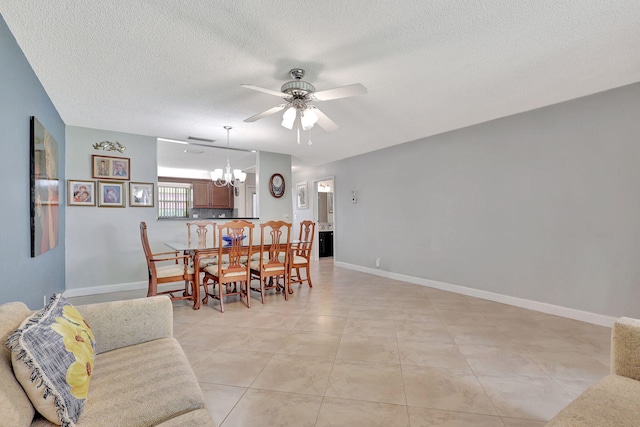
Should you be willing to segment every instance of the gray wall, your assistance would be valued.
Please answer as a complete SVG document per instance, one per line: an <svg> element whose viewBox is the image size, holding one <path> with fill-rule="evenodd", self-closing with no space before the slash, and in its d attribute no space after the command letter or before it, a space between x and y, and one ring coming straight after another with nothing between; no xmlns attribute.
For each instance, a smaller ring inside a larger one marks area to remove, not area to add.
<svg viewBox="0 0 640 427"><path fill-rule="evenodd" d="M640 119L640 83L351 158L294 174L296 182L335 174L336 261L373 269L376 256L381 258L381 270L602 315L640 317ZM350 203L351 190L358 191L358 203ZM308 211L294 212L298 218L308 217Z"/></svg>
<svg viewBox="0 0 640 427"><path fill-rule="evenodd" d="M66 236L67 258L66 256L67 289L80 288L136 282L146 280L145 260L143 255L138 229L140 221L146 221L152 233L157 216L156 208L146 207L129 207L127 202L126 208L114 208L75 206L67 206L68 231ZM130 177L132 182L149 182L157 184L156 148L156 138L73 126L66 127L67 150L67 178L74 180L93 180L91 166L92 154L120 157L130 158ZM97 151L91 145L105 140L121 142L126 148L124 153ZM125 181L125 193L128 197L128 181Z"/></svg>
<svg viewBox="0 0 640 427"><path fill-rule="evenodd" d="M65 148L64 124L59 115L6 25L4 19L0 16L0 156L4 164L0 171L0 181L4 186L0 215L2 230L0 238L0 275L2 279L0 286L0 303L12 301L24 301L32 310L43 306L43 296L64 291L65 275L64 267L65 245L64 241L65 225L64 201L66 194L64 186L65 170L64 156ZM35 258L30 258L30 177L29 156L30 134L30 116L35 116L58 142L58 167L60 182L59 242L57 247Z"/></svg>

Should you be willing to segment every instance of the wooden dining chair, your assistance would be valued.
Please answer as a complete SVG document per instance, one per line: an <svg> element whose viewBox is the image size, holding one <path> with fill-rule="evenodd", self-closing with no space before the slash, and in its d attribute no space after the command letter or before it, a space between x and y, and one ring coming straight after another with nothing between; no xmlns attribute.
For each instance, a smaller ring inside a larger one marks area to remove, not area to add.
<svg viewBox="0 0 640 427"><path fill-rule="evenodd" d="M289 284L308 282L309 287L313 287L310 274L310 264L313 242L315 234L315 222L308 220L300 222L299 242L292 246L291 257L289 264ZM305 270L306 277L304 280L300 273L301 268Z"/></svg>
<svg viewBox="0 0 640 427"><path fill-rule="evenodd" d="M181 254L177 251L152 253L149 243L147 233L147 226L145 222L140 222L140 235L148 270L148 297L166 294L173 300L190 300L194 301L194 309L200 308L194 281L195 277L193 268L189 264L190 255ZM179 288L173 287L167 290L158 291L158 285L163 284L181 282L184 284Z"/></svg>
<svg viewBox="0 0 640 427"><path fill-rule="evenodd" d="M214 247L216 232L216 224L214 221L204 220L199 220L186 223L188 231L188 244L191 248L193 242L197 242L197 248ZM211 235L210 239L206 238ZM210 230L212 234L208 234Z"/></svg>
<svg viewBox="0 0 640 427"><path fill-rule="evenodd" d="M202 220L187 222L186 224L188 232L188 247L197 247L199 249L215 247L216 237L216 224L214 221ZM207 265L217 264L218 260L217 254L207 258L200 259L200 269L204 269ZM196 246L191 245L197 242Z"/></svg>
<svg viewBox="0 0 640 427"><path fill-rule="evenodd" d="M254 223L242 220L234 220L217 226L218 232L217 248L210 250L198 251L195 257L194 264L199 266L202 259L216 255L222 262L204 267L203 287L205 293L203 303L207 303L209 297L220 300L220 311L224 313L224 297L234 295L239 295L246 298L246 304L250 309L250 285L251 275L248 260L253 242ZM200 281L199 274L196 274L196 285ZM212 285L211 292L208 291L209 281ZM219 292L215 293L216 284ZM198 267L197 272L201 270Z"/></svg>
<svg viewBox="0 0 640 427"><path fill-rule="evenodd" d="M257 258L254 256L250 263L252 279L258 279L261 287L257 288L251 287L253 291L260 292L261 296L261 301L264 305L265 299L265 291L269 289L276 289L276 293L282 290L286 301L288 298L289 289L288 282L288 267L292 224L282 221L269 221L264 223L260 224L261 232L261 238L259 255ZM282 284L279 283L281 278Z"/></svg>

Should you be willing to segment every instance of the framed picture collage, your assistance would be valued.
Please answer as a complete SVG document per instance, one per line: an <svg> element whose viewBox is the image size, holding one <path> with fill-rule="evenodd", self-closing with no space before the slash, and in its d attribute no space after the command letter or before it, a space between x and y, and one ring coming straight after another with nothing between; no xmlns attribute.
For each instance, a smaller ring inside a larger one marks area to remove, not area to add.
<svg viewBox="0 0 640 427"><path fill-rule="evenodd" d="M128 207L153 207L155 198L154 183L130 181L131 170L129 158L97 155L92 155L92 177L98 180L76 180L68 179L68 206L92 206L118 208L125 208L128 202Z"/></svg>

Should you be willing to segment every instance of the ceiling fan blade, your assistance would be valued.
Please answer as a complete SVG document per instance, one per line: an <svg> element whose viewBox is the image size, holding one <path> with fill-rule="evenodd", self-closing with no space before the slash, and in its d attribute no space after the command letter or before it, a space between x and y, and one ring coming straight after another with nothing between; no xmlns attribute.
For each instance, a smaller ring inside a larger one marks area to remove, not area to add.
<svg viewBox="0 0 640 427"><path fill-rule="evenodd" d="M308 105L307 108L313 109L316 114L318 119L317 123L321 128L327 132L331 132L338 129L338 125L322 112L314 105Z"/></svg>
<svg viewBox="0 0 640 427"><path fill-rule="evenodd" d="M332 89L316 92L312 95L316 100L320 101L324 101L348 97L362 95L367 94L367 89L361 84L357 83L355 84L349 85Z"/></svg>
<svg viewBox="0 0 640 427"><path fill-rule="evenodd" d="M287 105L288 104L282 104L275 107L273 107L267 110L257 114L244 120L244 122L253 122L265 117L271 115L280 111L284 109Z"/></svg>
<svg viewBox="0 0 640 427"><path fill-rule="evenodd" d="M283 92L273 90L253 85L243 84L240 86L250 89L258 91L277 96L283 98L289 97L289 95Z"/></svg>

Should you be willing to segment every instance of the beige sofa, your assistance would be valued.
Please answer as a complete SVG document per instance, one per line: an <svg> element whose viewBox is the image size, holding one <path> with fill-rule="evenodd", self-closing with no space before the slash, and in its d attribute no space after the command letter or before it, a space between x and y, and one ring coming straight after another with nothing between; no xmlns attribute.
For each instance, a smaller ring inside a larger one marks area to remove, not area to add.
<svg viewBox="0 0 640 427"><path fill-rule="evenodd" d="M91 327L96 339L96 355L93 374L85 408L76 426L149 426L160 425L164 427L183 426L215 426L205 407L203 395L197 380L181 347L173 337L173 317L171 300L164 296L150 298L85 305L76 307ZM27 396L13 374L9 349L4 344L9 336L31 312L23 303L16 302L0 305L0 339L2 343L0 366L0 424L15 426L50 426L54 425L36 413Z"/></svg>
<svg viewBox="0 0 640 427"><path fill-rule="evenodd" d="M611 373L580 395L547 424L548 427L635 427L640 426L640 320L622 317L616 322L612 330L611 359Z"/></svg>

